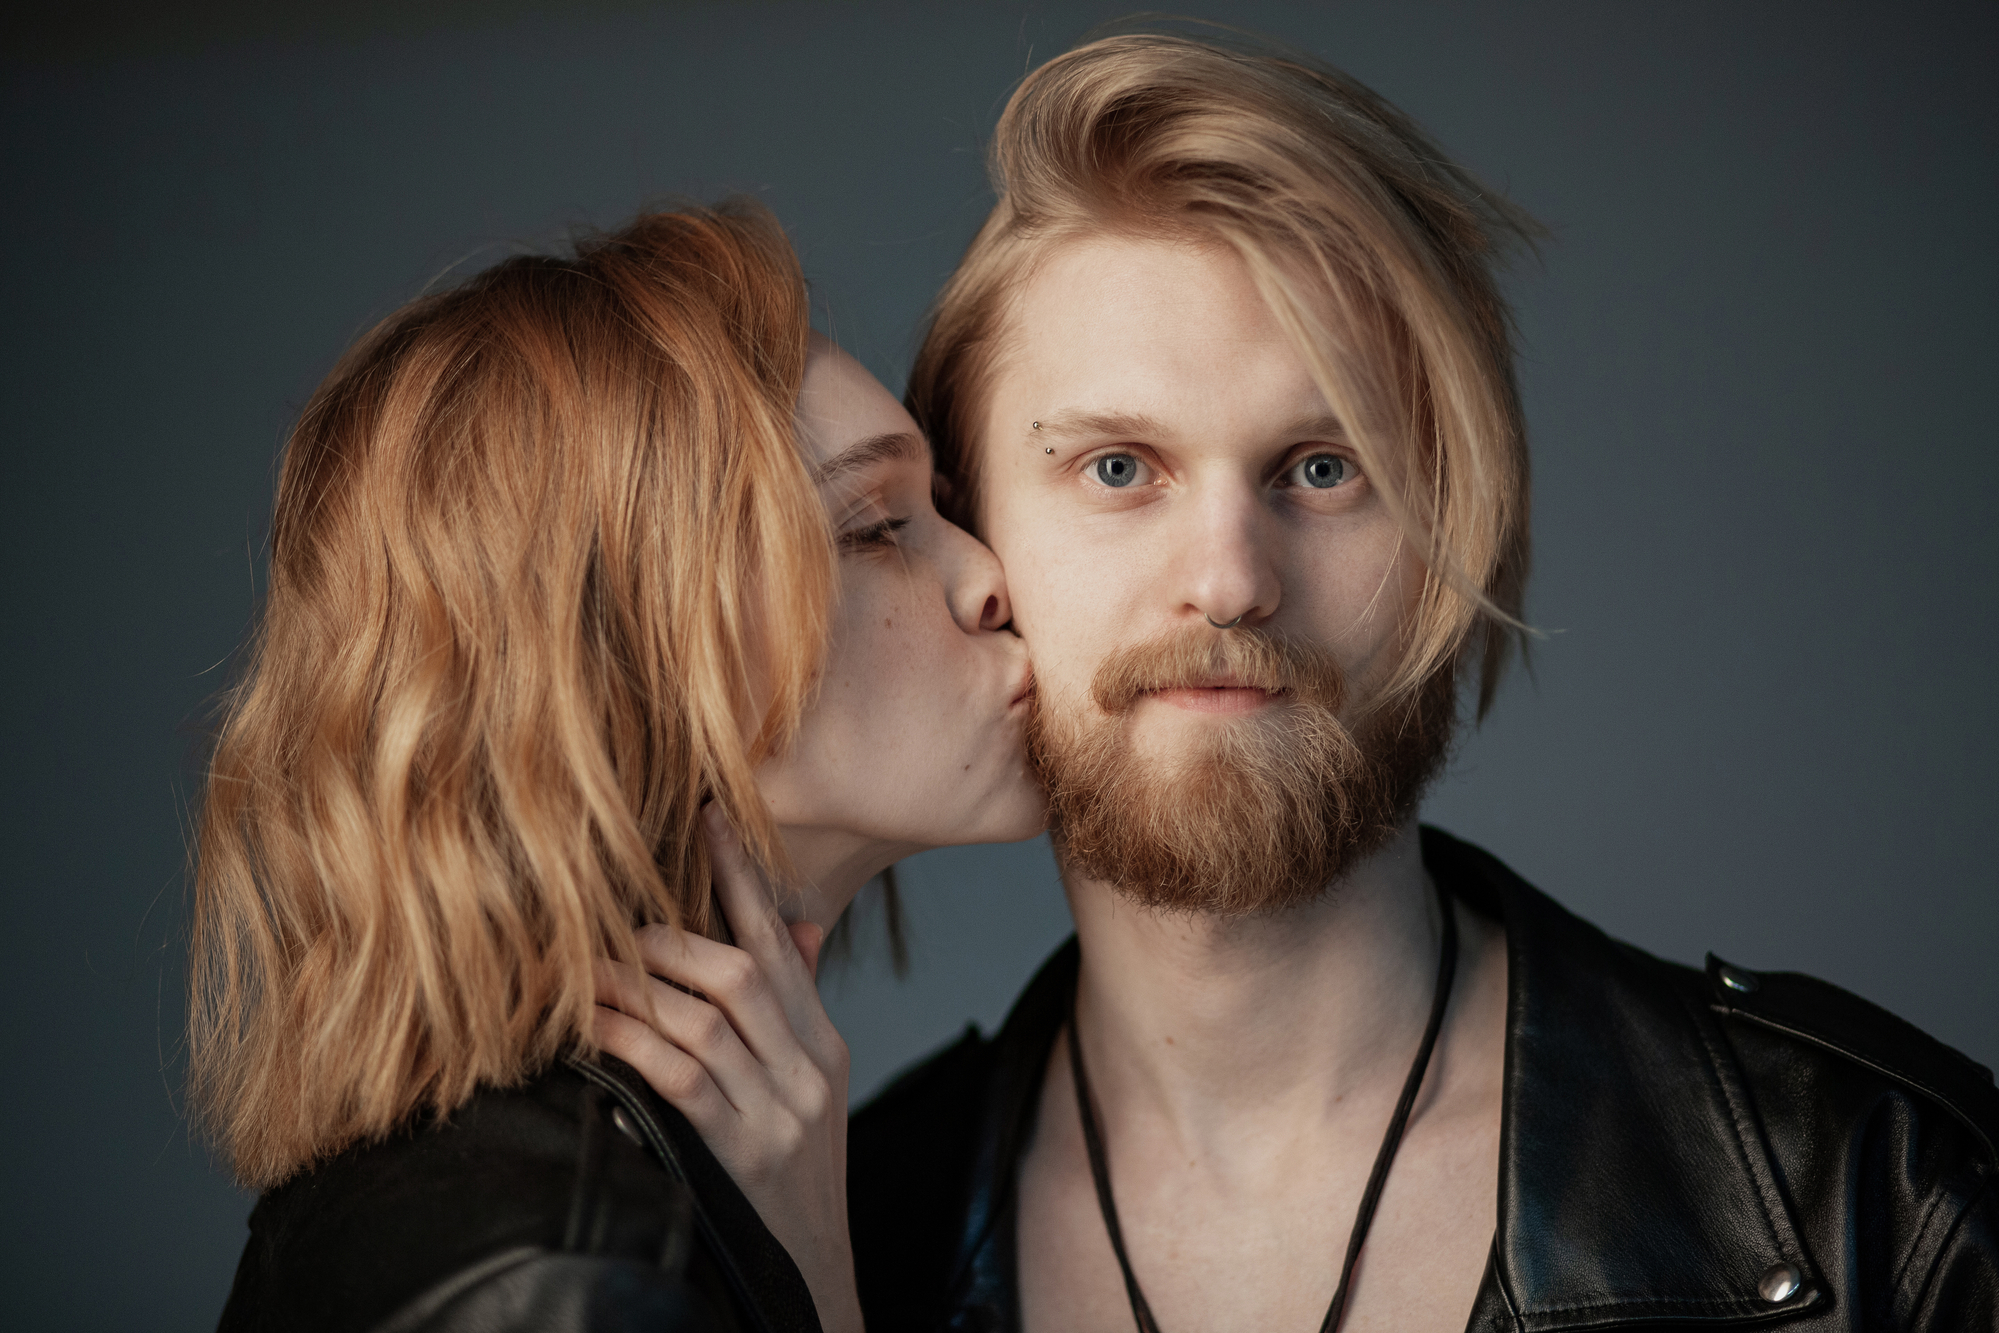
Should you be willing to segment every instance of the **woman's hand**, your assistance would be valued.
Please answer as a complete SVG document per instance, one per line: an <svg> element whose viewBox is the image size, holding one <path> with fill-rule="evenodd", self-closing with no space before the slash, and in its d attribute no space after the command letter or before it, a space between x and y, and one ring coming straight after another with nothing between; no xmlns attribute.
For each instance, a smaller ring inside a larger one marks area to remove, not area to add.
<svg viewBox="0 0 1999 1333"><path fill-rule="evenodd" d="M848 1050L824 1011L813 977L823 933L816 925L785 926L770 892L719 811L711 805L704 815L718 894L737 943L737 948L666 926L647 926L638 935L644 970L599 960L595 1033L602 1048L633 1066L659 1095L687 1117L793 1258L808 1283L826 1333L858 1333L862 1328L848 1226L846 1186Z"/></svg>

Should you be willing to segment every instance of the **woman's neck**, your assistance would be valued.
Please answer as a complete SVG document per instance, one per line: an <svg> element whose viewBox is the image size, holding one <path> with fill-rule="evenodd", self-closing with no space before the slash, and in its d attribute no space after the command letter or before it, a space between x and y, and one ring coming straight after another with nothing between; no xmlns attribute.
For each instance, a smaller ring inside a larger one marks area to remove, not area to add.
<svg viewBox="0 0 1999 1333"><path fill-rule="evenodd" d="M866 883L892 864L924 848L916 845L890 842L842 829L779 824L779 839L793 871L789 886L778 891L779 911L787 923L810 922L829 932Z"/></svg>

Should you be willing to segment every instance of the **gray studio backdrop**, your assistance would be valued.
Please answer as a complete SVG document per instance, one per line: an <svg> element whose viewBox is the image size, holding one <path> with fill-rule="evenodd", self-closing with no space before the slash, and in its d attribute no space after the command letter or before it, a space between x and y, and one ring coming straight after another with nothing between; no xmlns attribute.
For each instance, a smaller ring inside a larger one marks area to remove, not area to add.
<svg viewBox="0 0 1999 1333"><path fill-rule="evenodd" d="M827 327L899 390L919 315L987 207L979 148L1012 81L1117 8L1022 4L492 7L117 13L16 39L4 62L4 338L5 884L0 1298L9 1328L192 1330L210 1326L226 1292L248 1205L185 1134L176 1093L185 896L181 872L200 710L251 617L274 458L291 417L349 339L432 279L668 198L754 191L792 228ZM1999 1058L1995 819L1995 352L1996 11L1990 6L1236 3L1206 11L1320 52L1394 99L1554 230L1543 261L1515 274L1536 463L1534 620L1549 636L1430 801L1427 817L1490 847L1569 906L1668 957L1814 971L1891 1007L1987 1063ZM826 991L853 1048L856 1097L972 1021L989 1025L1068 924L1045 843L935 852L907 865L916 966L898 985L870 947Z"/></svg>

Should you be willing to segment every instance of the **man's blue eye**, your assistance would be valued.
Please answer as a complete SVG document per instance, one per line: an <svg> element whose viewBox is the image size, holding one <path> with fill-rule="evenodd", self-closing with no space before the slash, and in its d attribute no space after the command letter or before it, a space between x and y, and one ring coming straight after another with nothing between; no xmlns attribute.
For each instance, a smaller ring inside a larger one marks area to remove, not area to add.
<svg viewBox="0 0 1999 1333"><path fill-rule="evenodd" d="M1340 456L1331 454L1318 454L1307 458L1297 469L1304 485L1312 488L1323 489L1336 487L1350 478L1352 471L1351 465Z"/></svg>
<svg viewBox="0 0 1999 1333"><path fill-rule="evenodd" d="M1131 485L1137 476L1137 460L1130 455L1114 454L1099 459L1094 466L1098 480L1108 487L1121 488Z"/></svg>

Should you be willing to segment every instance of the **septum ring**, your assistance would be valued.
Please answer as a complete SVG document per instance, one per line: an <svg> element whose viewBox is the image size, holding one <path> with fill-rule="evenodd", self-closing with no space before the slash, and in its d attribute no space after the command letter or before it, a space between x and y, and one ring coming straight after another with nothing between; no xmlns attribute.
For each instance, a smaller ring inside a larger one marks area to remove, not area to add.
<svg viewBox="0 0 1999 1333"><path fill-rule="evenodd" d="M1239 626L1246 615L1246 611L1227 623L1218 622L1204 612L1204 617L1211 626L1219 630L1228 630Z"/></svg>

